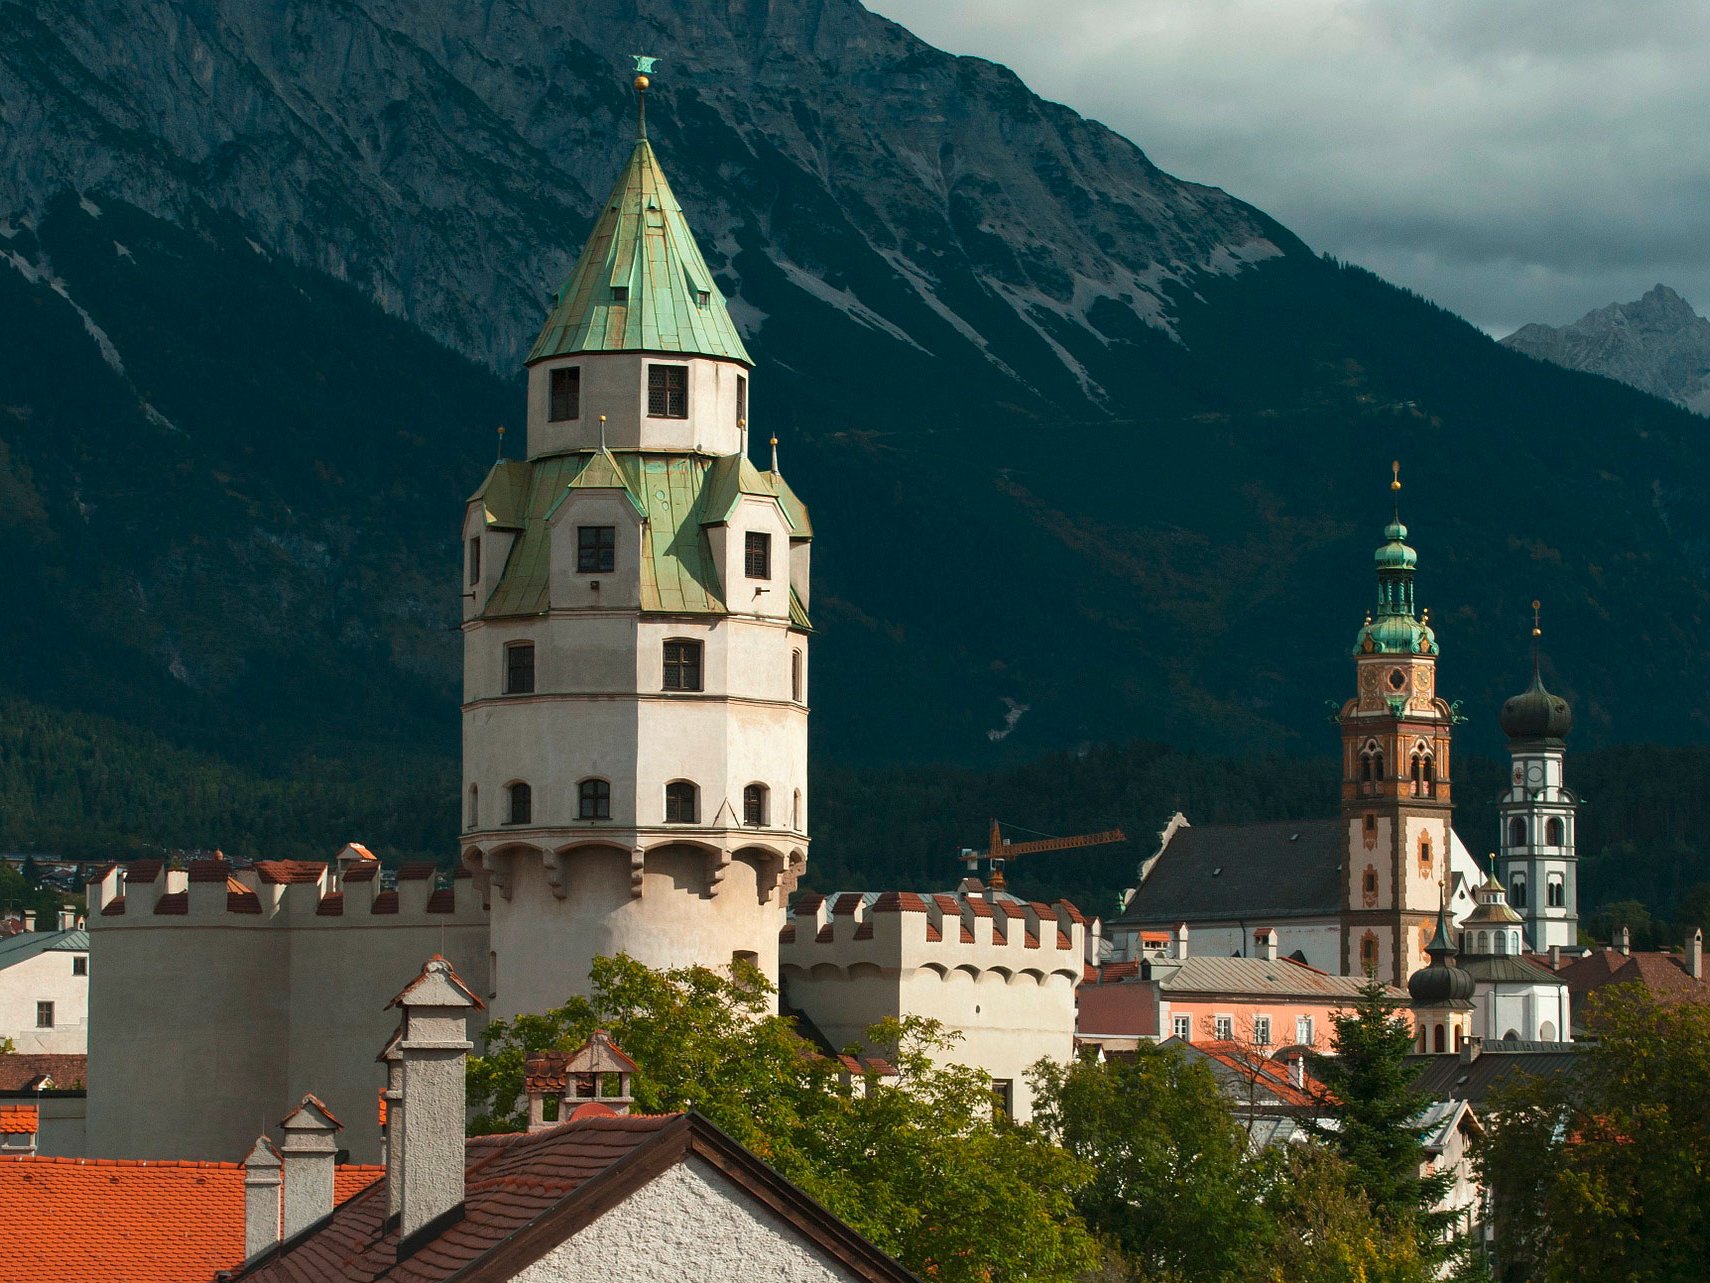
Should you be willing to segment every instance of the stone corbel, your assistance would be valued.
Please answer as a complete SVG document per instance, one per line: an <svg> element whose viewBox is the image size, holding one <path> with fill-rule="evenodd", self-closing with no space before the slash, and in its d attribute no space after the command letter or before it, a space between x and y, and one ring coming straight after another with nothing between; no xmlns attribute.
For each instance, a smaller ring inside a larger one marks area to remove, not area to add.
<svg viewBox="0 0 1710 1283"><path fill-rule="evenodd" d="M730 851L722 849L708 854L708 865L707 872L709 897L716 897L723 882L731 859Z"/></svg>
<svg viewBox="0 0 1710 1283"><path fill-rule="evenodd" d="M774 854L766 853L759 873L758 884L758 897L761 904L770 903L774 891L783 879L785 864L784 858Z"/></svg>
<svg viewBox="0 0 1710 1283"><path fill-rule="evenodd" d="M512 897L512 880L507 857L501 857L492 852L482 852L482 864L486 871L491 885L497 889L504 900L510 901Z"/></svg>
<svg viewBox="0 0 1710 1283"><path fill-rule="evenodd" d="M545 878L555 898L562 899L566 898L566 892L563 881L564 873L564 857L560 852L544 851L541 857Z"/></svg>
<svg viewBox="0 0 1710 1283"><path fill-rule="evenodd" d="M786 898L795 891L800 878L805 871L806 861L805 855L798 852L790 855L786 871L782 877L782 894Z"/></svg>
<svg viewBox="0 0 1710 1283"><path fill-rule="evenodd" d="M645 866L645 850L638 846L631 849L630 866L630 895L632 899L642 898Z"/></svg>

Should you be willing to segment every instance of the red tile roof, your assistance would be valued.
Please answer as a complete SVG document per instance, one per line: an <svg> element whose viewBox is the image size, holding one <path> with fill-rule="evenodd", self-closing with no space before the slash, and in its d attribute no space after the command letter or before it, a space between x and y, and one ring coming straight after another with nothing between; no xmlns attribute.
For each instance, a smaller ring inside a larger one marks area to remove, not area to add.
<svg viewBox="0 0 1710 1283"><path fill-rule="evenodd" d="M396 877L399 882L407 881L431 879L436 875L436 865L430 861L412 861L401 864L396 873Z"/></svg>
<svg viewBox="0 0 1710 1283"><path fill-rule="evenodd" d="M0 1135L33 1135L38 1130L37 1111L35 1105L12 1104L0 1104Z"/></svg>
<svg viewBox="0 0 1710 1283"><path fill-rule="evenodd" d="M345 882L370 881L376 877L378 872L378 864L366 862L347 866L342 876Z"/></svg>
<svg viewBox="0 0 1710 1283"><path fill-rule="evenodd" d="M0 1275L9 1283L206 1283L217 1271L235 1268L244 1257L244 1177L241 1165L226 1163L99 1160L18 1156L0 1158ZM335 1201L347 1200L382 1176L382 1168L345 1166L335 1169Z"/></svg>
<svg viewBox="0 0 1710 1283"><path fill-rule="evenodd" d="M563 1124L534 1133L470 1138L467 1142L463 1213L399 1262L397 1228L386 1229L387 1192L379 1184L338 1205L331 1217L305 1235L265 1255L236 1277L256 1283L440 1283L455 1276L462 1283L506 1283L638 1188L692 1155L705 1160L727 1179L761 1201L856 1277L872 1283L917 1283L912 1276L703 1119L695 1115L617 1116L584 1107ZM597 1262L605 1277L625 1278L624 1261ZM40 1234L40 1246L51 1253L52 1234Z"/></svg>
<svg viewBox="0 0 1710 1283"><path fill-rule="evenodd" d="M122 866L124 870L127 884L134 882L141 884L153 882L161 870L162 861L155 859L144 859L133 861Z"/></svg>
<svg viewBox="0 0 1710 1283"><path fill-rule="evenodd" d="M171 893L164 894L156 901L153 912L157 915L188 915L188 891L180 891Z"/></svg>
<svg viewBox="0 0 1710 1283"><path fill-rule="evenodd" d="M226 881L230 878L231 870L230 864L223 860L210 860L193 860L188 867L188 882L193 883L209 883Z"/></svg>
<svg viewBox="0 0 1710 1283"><path fill-rule="evenodd" d="M1710 1003L1710 980L1693 978L1686 970L1685 959L1679 954L1651 952L1622 953L1616 949L1603 949L1565 963L1554 974L1567 985L1575 1012L1592 993L1609 985L1639 983L1663 1000L1687 1000ZM1533 955L1531 959L1548 969L1548 956Z"/></svg>
<svg viewBox="0 0 1710 1283"><path fill-rule="evenodd" d="M327 866L324 862L291 859L287 860L259 861L254 866L261 881L273 884L292 884L315 883L325 874Z"/></svg>
<svg viewBox="0 0 1710 1283"><path fill-rule="evenodd" d="M36 1080L43 1076L51 1078L55 1089L70 1090L87 1085L87 1056L83 1054L46 1054L12 1053L0 1056L0 1091L11 1092L35 1089Z"/></svg>
<svg viewBox="0 0 1710 1283"><path fill-rule="evenodd" d="M895 912L927 912L927 905L920 895L910 892L891 891L880 894L869 910L874 913Z"/></svg>

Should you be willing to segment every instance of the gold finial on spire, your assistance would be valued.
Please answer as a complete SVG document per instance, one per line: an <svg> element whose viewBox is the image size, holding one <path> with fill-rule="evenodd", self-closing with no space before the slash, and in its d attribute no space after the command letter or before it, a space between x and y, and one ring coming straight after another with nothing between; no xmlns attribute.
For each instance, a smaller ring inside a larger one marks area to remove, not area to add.
<svg viewBox="0 0 1710 1283"><path fill-rule="evenodd" d="M1400 467L1399 460L1394 460L1392 463L1392 481L1389 488L1393 491L1399 491L1402 487L1399 478L1399 471Z"/></svg>
<svg viewBox="0 0 1710 1283"><path fill-rule="evenodd" d="M504 440L506 433L506 428L502 424L497 427L498 451L498 458L502 460L504 457Z"/></svg>
<svg viewBox="0 0 1710 1283"><path fill-rule="evenodd" d="M607 416L603 414L598 416L600 439L600 448L603 453L607 448L606 428L607 420Z"/></svg>
<svg viewBox="0 0 1710 1283"><path fill-rule="evenodd" d="M1531 603L1533 615L1533 621L1532 634L1533 638L1541 637L1540 615L1541 602L1535 598Z"/></svg>
<svg viewBox="0 0 1710 1283"><path fill-rule="evenodd" d="M658 58L642 55L631 55L636 74L631 84L637 95L637 104L638 138L643 139L647 138L645 112L645 92L651 85L650 75L656 67Z"/></svg>
<svg viewBox="0 0 1710 1283"><path fill-rule="evenodd" d="M770 437L771 455L771 470L774 474L779 472L778 459L778 438L774 435Z"/></svg>

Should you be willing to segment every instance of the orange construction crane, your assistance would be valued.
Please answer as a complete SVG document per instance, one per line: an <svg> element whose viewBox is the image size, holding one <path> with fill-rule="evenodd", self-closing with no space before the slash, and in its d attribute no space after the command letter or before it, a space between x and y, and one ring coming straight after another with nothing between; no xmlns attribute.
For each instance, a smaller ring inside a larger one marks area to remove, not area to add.
<svg viewBox="0 0 1710 1283"><path fill-rule="evenodd" d="M960 856L970 874L978 874L983 863L989 867L989 886L996 891L1005 887L1004 867L1007 861L1028 854L1126 841L1126 836L1120 828L1093 833L1062 837L1044 838L1022 842L1010 842L1002 837L1000 821L994 818L990 823L989 846L986 852L964 850Z"/></svg>

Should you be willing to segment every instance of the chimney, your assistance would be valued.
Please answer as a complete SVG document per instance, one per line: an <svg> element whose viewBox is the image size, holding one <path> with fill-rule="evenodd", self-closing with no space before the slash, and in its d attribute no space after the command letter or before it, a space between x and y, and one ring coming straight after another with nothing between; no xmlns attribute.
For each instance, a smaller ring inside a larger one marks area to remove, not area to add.
<svg viewBox="0 0 1710 1283"><path fill-rule="evenodd" d="M69 931L75 929L76 923L76 911L74 907L61 907L58 912L58 931Z"/></svg>
<svg viewBox="0 0 1710 1283"><path fill-rule="evenodd" d="M1687 974L1696 980L1703 980L1703 933L1701 928L1695 928L1685 942L1685 967Z"/></svg>
<svg viewBox="0 0 1710 1283"><path fill-rule="evenodd" d="M1559 971L1561 968L1561 947L1558 943L1557 945L1551 945L1549 949L1549 964L1552 971Z"/></svg>
<svg viewBox="0 0 1710 1283"><path fill-rule="evenodd" d="M1619 928L1617 935L1617 946L1620 953L1625 956L1630 954L1630 929L1624 925Z"/></svg>
<svg viewBox="0 0 1710 1283"><path fill-rule="evenodd" d="M245 1195L245 1260L250 1259L280 1242L282 1165L281 1157L268 1138L264 1136L256 1141L247 1157L243 1160Z"/></svg>
<svg viewBox="0 0 1710 1283"><path fill-rule="evenodd" d="M461 1217L464 1197L466 1096L465 1063L472 1045L467 1039L467 1012L484 1006L443 956L434 955L419 974L389 1005L403 1010L402 1037L395 1048L401 1060L402 1121L389 1131L388 1160L396 1164L399 1176L398 1258L404 1259L437 1230Z"/></svg>
<svg viewBox="0 0 1710 1283"><path fill-rule="evenodd" d="M22 914L22 928L24 932L34 932L36 929L36 913L32 910L25 910Z"/></svg>
<svg viewBox="0 0 1710 1283"><path fill-rule="evenodd" d="M387 1197L387 1227L396 1225L400 1215L403 1184L401 1135L403 1128L404 1107L403 1100L403 1060L398 1049L405 1032L401 1024L391 1037L377 1060L386 1066L387 1083L382 1095L384 1106L384 1117L382 1125L382 1145Z"/></svg>
<svg viewBox="0 0 1710 1283"><path fill-rule="evenodd" d="M1481 1039L1469 1037L1463 1041L1459 1051L1459 1057L1462 1063L1470 1063L1478 1058L1482 1051Z"/></svg>
<svg viewBox="0 0 1710 1283"><path fill-rule="evenodd" d="M1254 933L1260 957L1264 960L1271 962L1277 961L1278 955L1278 947L1277 934L1273 928L1260 928Z"/></svg>
<svg viewBox="0 0 1710 1283"><path fill-rule="evenodd" d="M334 1169L337 1147L335 1135L343 1126L314 1095L304 1095L300 1105L280 1123L285 1135L282 1147L284 1188L283 1211L283 1238L289 1239L331 1213L334 1197Z"/></svg>
<svg viewBox="0 0 1710 1283"><path fill-rule="evenodd" d="M1189 955L1189 928L1185 921L1178 924L1175 930L1176 958L1184 961Z"/></svg>

